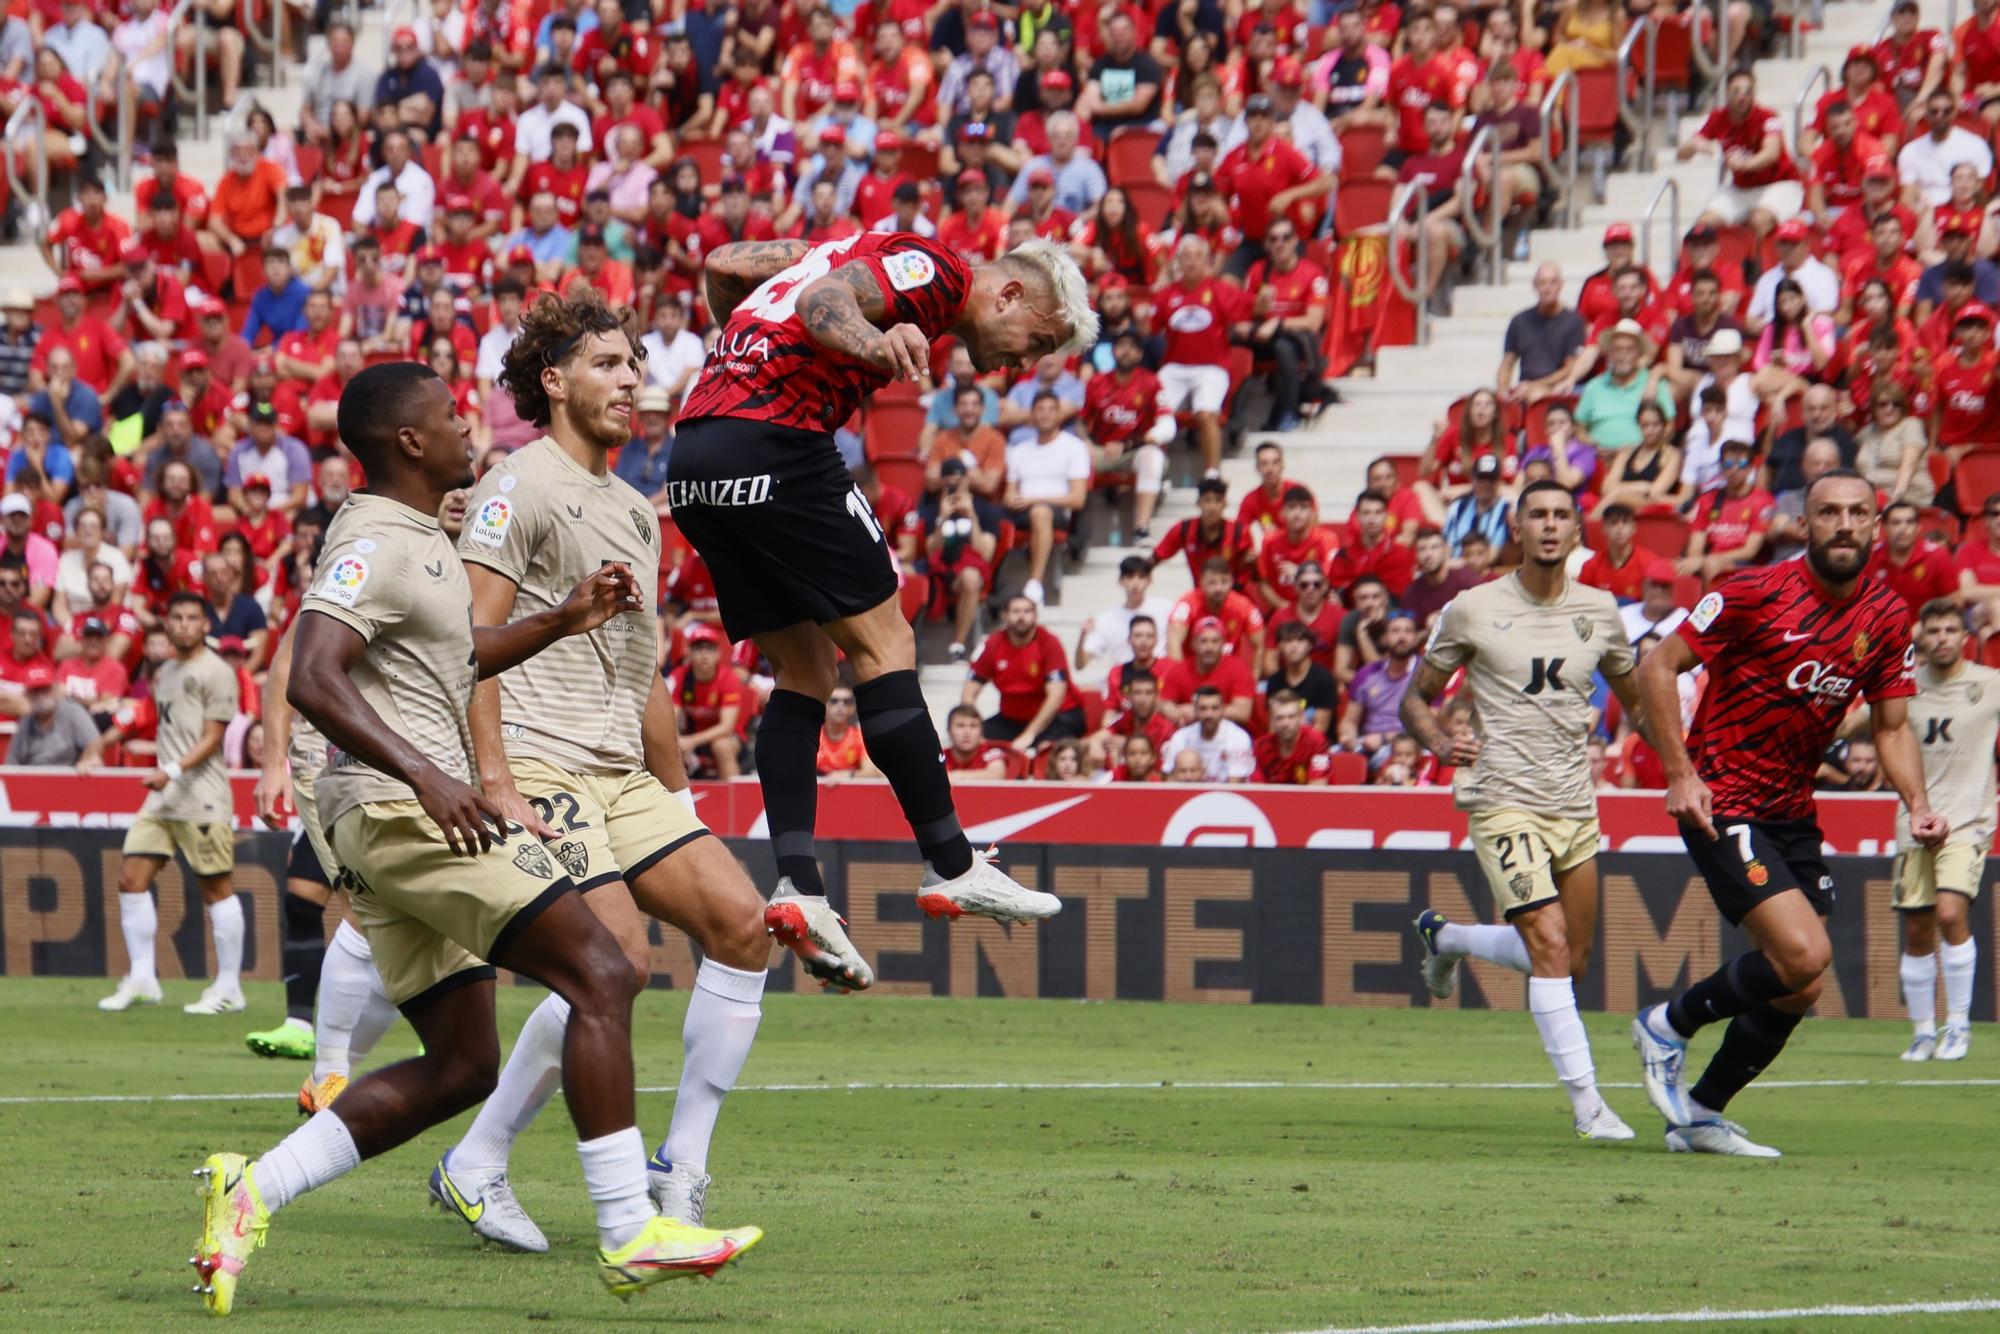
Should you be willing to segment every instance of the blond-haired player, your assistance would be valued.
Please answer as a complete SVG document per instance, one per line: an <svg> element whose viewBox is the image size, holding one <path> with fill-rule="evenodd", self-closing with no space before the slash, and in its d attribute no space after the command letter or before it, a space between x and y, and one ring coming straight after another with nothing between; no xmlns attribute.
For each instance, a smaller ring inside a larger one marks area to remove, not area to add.
<svg viewBox="0 0 2000 1334"><path fill-rule="evenodd" d="M1446 762L1461 766L1455 787L1456 805L1467 811L1474 848L1506 926L1458 926L1428 908L1414 922L1424 950L1423 980L1435 997L1451 995L1459 958L1469 955L1529 973L1528 1003L1545 1049L1572 1103L1576 1135L1588 1139L1631 1139L1634 1133L1606 1104L1597 1090L1588 1039L1577 1009L1572 982L1587 970L1598 908L1598 819L1586 743L1592 723L1592 678L1600 672L1631 716L1639 716L1634 657L1612 595L1570 580L1565 564L1578 539L1581 520L1573 494L1551 480L1526 486L1516 506L1522 565L1515 573L1457 594L1435 624L1420 671L1400 705L1405 729ZM1473 733L1446 731L1431 703L1462 668L1477 720Z"/></svg>
<svg viewBox="0 0 2000 1334"><path fill-rule="evenodd" d="M1955 599L1940 598L1922 606L1916 633L1918 694L1908 704L1910 727L1919 742L1925 785L1936 812L1950 822L1950 834L1942 845L1926 848L1912 839L1907 808L1899 805L1892 905L1902 916L1904 944L1898 973L1915 1032L1902 1060L1962 1060L1969 1050L1969 1018L1978 951L1967 922L1993 840L1996 791L1994 757L1996 735L2000 735L2000 672L1965 659L1967 632L1964 610ZM1943 972L1947 1017L1941 1033L1935 1025L1938 973Z"/></svg>

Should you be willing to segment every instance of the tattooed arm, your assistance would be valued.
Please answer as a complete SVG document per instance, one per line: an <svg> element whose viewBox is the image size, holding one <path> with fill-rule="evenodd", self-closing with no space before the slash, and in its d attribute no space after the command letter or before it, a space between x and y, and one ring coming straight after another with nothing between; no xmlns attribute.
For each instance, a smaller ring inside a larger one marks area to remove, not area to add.
<svg viewBox="0 0 2000 1334"><path fill-rule="evenodd" d="M713 251L706 261L705 294L711 316L717 325L724 324L738 304L761 284L792 265L810 248L802 239L729 243Z"/></svg>
<svg viewBox="0 0 2000 1334"><path fill-rule="evenodd" d="M900 379L920 381L929 364L929 339L914 324L898 323L884 330L875 323L890 316L880 284L868 267L852 262L808 285L798 299L797 311L809 335L822 347L852 357Z"/></svg>

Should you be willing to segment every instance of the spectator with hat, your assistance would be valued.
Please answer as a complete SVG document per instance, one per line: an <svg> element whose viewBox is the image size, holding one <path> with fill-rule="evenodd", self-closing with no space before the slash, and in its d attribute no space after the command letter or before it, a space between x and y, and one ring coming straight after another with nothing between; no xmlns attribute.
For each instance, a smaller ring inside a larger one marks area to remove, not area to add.
<svg viewBox="0 0 2000 1334"><path fill-rule="evenodd" d="M1673 396L1667 386L1651 377L1644 368L1657 356L1657 345L1644 327L1635 319L1623 318L1606 330L1599 346L1603 349L1605 370L1586 384L1573 415L1580 434L1604 452L1631 447L1640 440L1637 411L1641 401L1655 401L1670 415L1674 410Z"/></svg>
<svg viewBox="0 0 2000 1334"><path fill-rule="evenodd" d="M197 311L198 342L192 350L201 352L212 380L232 395L244 387L256 357L245 339L229 327L229 313L227 305L211 296ZM184 353L182 362L184 372L188 363Z"/></svg>
<svg viewBox="0 0 2000 1334"><path fill-rule="evenodd" d="M180 341L194 334L194 322L181 278L155 262L152 250L141 238L128 238L119 252L127 276L118 289L118 305L110 321L117 330L139 340Z"/></svg>
<svg viewBox="0 0 2000 1334"><path fill-rule="evenodd" d="M1636 267L1636 247L1633 229L1629 223L1615 222L1605 228L1601 243L1606 265L1585 278L1575 308L1588 326L1598 326L1617 304L1613 289L1614 277L1626 269ZM1645 280L1647 301L1651 302L1658 297L1658 283L1649 269L1638 267Z"/></svg>
<svg viewBox="0 0 2000 1334"><path fill-rule="evenodd" d="M1265 234L1280 221L1294 221L1310 200L1315 221L1335 187L1335 175L1317 170L1301 150L1276 133L1275 104L1270 96L1258 93L1245 100L1245 139L1225 153L1214 175L1219 189L1230 201L1232 215L1243 236L1243 243L1230 255L1223 272L1240 281L1255 263L1266 258Z"/></svg>
<svg viewBox="0 0 2000 1334"><path fill-rule="evenodd" d="M443 129L442 113L445 99L442 80L437 70L424 56L416 29L406 25L397 27L391 35L390 62L379 75L374 88L373 101L376 106L391 105L396 107L398 120L405 129L422 135L426 141L437 137Z"/></svg>
<svg viewBox="0 0 2000 1334"><path fill-rule="evenodd" d="M1621 622L1629 640L1635 642L1649 634L1663 638L1674 631L1687 616L1687 611L1676 603L1675 592L1679 575L1674 562L1664 557L1652 556L1645 560L1641 595L1638 600L1626 602L1620 609Z"/></svg>
<svg viewBox="0 0 2000 1334"><path fill-rule="evenodd" d="M1749 69L1738 68L1727 79L1724 105L1712 111L1695 135L1677 149L1678 160L1686 161L1698 155L1715 154L1722 159L1723 183L1700 210L1700 220L1718 226L1749 225L1758 238L1798 214L1804 203L1804 190L1786 146L1782 120L1776 112L1757 103L1755 74Z"/></svg>
<svg viewBox="0 0 2000 1334"><path fill-rule="evenodd" d="M1944 301L1946 283L1956 274L1969 282L1969 298L1987 306L2000 305L2000 269L1990 260L1974 253L1980 223L1964 216L1952 216L1943 223L1940 239L1944 259L1924 269L1915 286L1911 311L1913 319L1920 324L1928 320Z"/></svg>
<svg viewBox="0 0 2000 1334"><path fill-rule="evenodd" d="M1950 351L1934 362L1932 392L1934 411L1933 446L1944 451L1954 466L1967 453L2000 445L2000 391L1994 383L2000 364L1992 345L1994 311L1983 303L1969 302L1958 311L1953 323L1953 341Z"/></svg>
<svg viewBox="0 0 2000 1334"><path fill-rule="evenodd" d="M252 555L268 569L275 569L288 553L292 527L287 512L272 505L273 488L271 479L254 472L244 477L238 487L231 490L239 514L232 532L242 537ZM297 486L302 506L304 484Z"/></svg>
<svg viewBox="0 0 2000 1334"><path fill-rule="evenodd" d="M1787 280L1797 282L1806 302L1806 308L1810 313L1833 315L1841 306L1841 285L1838 275L1811 252L1811 231L1803 220L1793 218L1777 226L1775 236L1779 263L1764 271L1754 288L1743 318L1746 334L1758 334L1774 318L1777 284Z"/></svg>
<svg viewBox="0 0 2000 1334"><path fill-rule="evenodd" d="M1481 454L1475 459L1472 470L1472 490L1454 501L1447 512L1442 529L1447 544L1455 556L1461 556L1468 535L1479 533L1490 542L1495 553L1504 550L1510 539L1511 508L1502 491L1500 460L1492 454Z"/></svg>
<svg viewBox="0 0 2000 1334"><path fill-rule="evenodd" d="M1923 104L1924 132L1913 134L1896 154L1897 173L1903 186L1904 202L1914 209L1923 210L1946 203L1950 199L1952 171L1961 164L1971 165L1982 181L1992 176L1994 162L1991 148L1984 138L1957 124L1957 104L1949 88L1937 87L1928 93Z"/></svg>
<svg viewBox="0 0 2000 1334"><path fill-rule="evenodd" d="M1678 573L1711 582L1740 567L1755 563L1766 548L1775 507L1773 496L1758 485L1757 449L1754 443L1735 439L1723 441L1721 452L1724 487L1701 498L1697 504L1685 554L1676 567Z"/></svg>
<svg viewBox="0 0 2000 1334"><path fill-rule="evenodd" d="M230 450L223 479L233 505L242 510L251 477L261 478L278 508L291 513L304 505L311 476L311 455L303 442L291 435L279 433L277 409L269 401L253 401L248 405L246 434Z"/></svg>
<svg viewBox="0 0 2000 1334"><path fill-rule="evenodd" d="M969 167L958 174L955 183L956 209L947 213L939 227L938 240L961 256L970 264L978 265L996 260L1005 249L1007 219L1000 210L989 208L990 193L987 175Z"/></svg>
<svg viewBox="0 0 2000 1334"><path fill-rule="evenodd" d="M0 566L22 569L28 577L28 600L37 608L48 606L53 597L60 571L60 556L55 544L33 528L34 502L20 491L12 491L0 498Z"/></svg>
<svg viewBox="0 0 2000 1334"><path fill-rule="evenodd" d="M697 621L686 629L687 659L668 676L667 691L679 714L679 744L687 773L706 773L725 780L740 775L751 709L748 694L733 666L724 661L728 641L719 626Z"/></svg>
<svg viewBox="0 0 2000 1334"><path fill-rule="evenodd" d="M27 392L35 353L44 333L36 321L33 296L25 287L14 286L0 294L0 315L4 315L4 321L0 321L0 395L15 397Z"/></svg>
<svg viewBox="0 0 2000 1334"><path fill-rule="evenodd" d="M98 736L99 728L89 712L59 689L54 668L38 662L23 671L21 683L25 703L7 750L7 764L19 766L73 766L84 750Z"/></svg>
<svg viewBox="0 0 2000 1334"><path fill-rule="evenodd" d="M1016 83L1021 73L1020 59L1014 49L1000 40L1000 19L990 11L981 9L968 15L965 20L965 49L950 61L939 80L935 105L947 117L965 114L970 108L966 85L975 71L985 73L992 79L995 109L1008 112L1012 107Z"/></svg>
<svg viewBox="0 0 2000 1334"><path fill-rule="evenodd" d="M93 574L103 573L104 603L84 609L71 621L58 645L55 668L58 690L84 707L101 729L109 724L131 687L126 659L144 634L137 617L119 602L110 600L108 571L101 566Z"/></svg>
<svg viewBox="0 0 2000 1334"><path fill-rule="evenodd" d="M667 473L673 438L673 423L676 400L663 388L650 384L638 392L633 434L620 450L615 468L616 474L659 508L665 508Z"/></svg>

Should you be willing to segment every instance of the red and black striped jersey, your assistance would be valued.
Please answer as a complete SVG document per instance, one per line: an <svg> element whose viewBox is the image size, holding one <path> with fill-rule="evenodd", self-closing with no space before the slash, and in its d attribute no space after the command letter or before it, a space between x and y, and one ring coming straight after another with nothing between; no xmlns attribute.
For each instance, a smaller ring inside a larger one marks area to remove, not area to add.
<svg viewBox="0 0 2000 1334"><path fill-rule="evenodd" d="M1714 815L1770 820L1813 817L1813 780L1822 754L1857 696L1870 702L1916 694L1909 609L1881 580L1862 580L1846 600L1834 599L1800 560L1739 572L1704 597L1678 630L1707 668L1709 678L1687 745L1699 775L1712 789Z"/></svg>
<svg viewBox="0 0 2000 1334"><path fill-rule="evenodd" d="M727 417L766 421L796 429L830 433L845 423L869 394L889 383L890 375L820 345L809 334L797 312L798 298L811 283L848 264L863 265L880 286L888 311L885 325L910 322L935 342L960 318L970 290L973 269L949 249L913 233L863 233L816 245L791 266L758 286L733 312L713 345L680 413L680 418Z"/></svg>

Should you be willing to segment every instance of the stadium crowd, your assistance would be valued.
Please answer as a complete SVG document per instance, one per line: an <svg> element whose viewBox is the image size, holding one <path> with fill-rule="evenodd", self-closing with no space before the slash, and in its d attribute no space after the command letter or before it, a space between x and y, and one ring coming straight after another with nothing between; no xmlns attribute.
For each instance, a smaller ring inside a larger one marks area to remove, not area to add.
<svg viewBox="0 0 2000 1334"><path fill-rule="evenodd" d="M1992 126L2000 100L2000 5L1984 0L1954 35L1923 31L1904 0L1882 45L1854 49L1797 144L1757 94L1751 60L1771 26L1754 1L1732 5L1742 68L1683 155L1719 153L1725 174L1668 273L1638 267L1630 226L1605 229L1604 267L1571 293L1553 264L1536 273L1537 304L1510 322L1491 383L1469 391L1407 456L1375 459L1352 506L1288 479L1279 444L1256 450L1257 486L1233 498L1219 475L1225 443L1247 429L1291 430L1338 399L1326 380L1335 246L1382 220L1341 206L1391 180L1423 184L1434 241L1424 294L1444 303L1463 248L1458 179L1504 190L1517 239L1546 203L1537 105L1553 77L1606 67L1634 14L1686 22L1663 6L1571 0L1548 6L1181 0L1147 6L749 0L698 7L575 0L438 0L392 34L387 68L369 68L345 22L327 21L296 126L244 101L217 181L180 173L165 71L188 51L151 0L110 13L39 2L0 29L0 106L38 96L66 160L92 83L134 78L149 142L131 219L111 212L88 144L42 242L56 293L6 292L0 340L0 608L11 621L0 686L15 762L58 763L116 719L128 761L147 762L147 676L169 653L158 619L174 591L200 591L246 704L226 743L233 765L262 763L256 684L309 579L317 535L363 477L332 429L341 386L371 361L422 358L450 383L486 461L537 436L494 383L524 302L585 283L638 310L647 353L634 435L615 468L664 510L675 413L714 336L699 281L704 254L731 241L910 229L981 261L1032 235L1066 242L1090 276L1104 331L1097 345L1020 377L981 376L948 345L919 392L888 391L838 439L902 564L906 610L942 622L969 678L946 752L953 777L1448 784L1396 720L1426 629L1454 593L1511 567L1510 495L1544 475L1575 489L1589 518L1579 577L1616 593L1643 648L1730 569L1797 554L1804 485L1831 466L1860 467L1890 506L1877 570L1911 601L1957 593L1991 630L2000 596L2000 456ZM742 773L767 680L752 644L729 645L700 559L668 542L659 633L690 761L723 778ZM1122 597L1066 646L1038 623L1065 552L1085 542L1093 494L1131 492ZM1657 785L1657 762L1609 707L1596 742L1605 786ZM870 772L849 696L835 696L819 758L828 779ZM1184 436L1200 513L1158 529L1154 512ZM222 95L236 101L244 49L229 4L215 7ZM1502 138L1502 180L1462 158L1468 135L1490 124ZM1180 557L1195 587L1171 604L1150 591L1154 568ZM1828 782L1867 786L1865 742L1829 757Z"/></svg>

